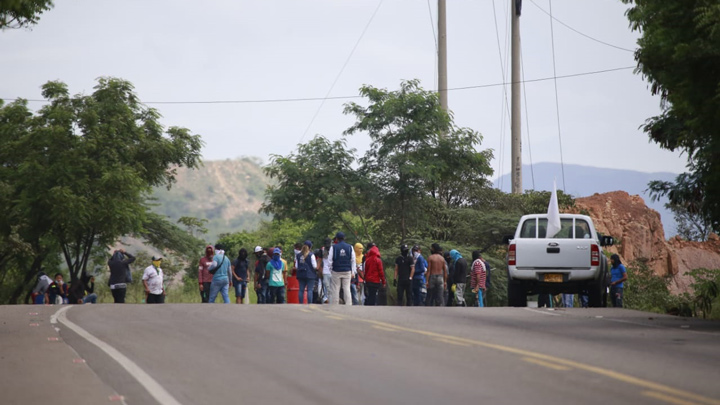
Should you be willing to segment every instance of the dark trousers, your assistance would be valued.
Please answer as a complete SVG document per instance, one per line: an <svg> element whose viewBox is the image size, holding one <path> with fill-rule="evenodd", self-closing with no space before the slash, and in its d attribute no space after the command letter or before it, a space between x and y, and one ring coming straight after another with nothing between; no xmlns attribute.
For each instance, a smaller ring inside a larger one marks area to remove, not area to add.
<svg viewBox="0 0 720 405"><path fill-rule="evenodd" d="M610 289L610 294L613 307L623 308L623 287L611 286Z"/></svg>
<svg viewBox="0 0 720 405"><path fill-rule="evenodd" d="M317 279L311 279L304 278L298 279L299 285L299 303L302 304L304 303L304 293L307 289L307 304L313 303L313 288L317 283Z"/></svg>
<svg viewBox="0 0 720 405"><path fill-rule="evenodd" d="M200 291L201 301L203 303L208 303L209 301L209 296L211 283L209 282L204 282L202 283L203 287L203 289L204 290Z"/></svg>
<svg viewBox="0 0 720 405"><path fill-rule="evenodd" d="M397 305L400 306L412 306L413 302L412 285L411 280L400 280L397 285L397 300L398 298Z"/></svg>
<svg viewBox="0 0 720 405"><path fill-rule="evenodd" d="M165 302L165 297L162 293L160 294L148 294L146 302L149 304L161 304Z"/></svg>
<svg viewBox="0 0 720 405"><path fill-rule="evenodd" d="M126 289L127 288L119 288L115 289L112 289L111 292L114 299L114 303L125 303Z"/></svg>
<svg viewBox="0 0 720 405"><path fill-rule="evenodd" d="M413 279L412 282L413 306L425 306L425 301L426 296L422 291L424 287L424 282L420 279Z"/></svg>
<svg viewBox="0 0 720 405"><path fill-rule="evenodd" d="M366 292L365 306L377 306L377 299L379 291L383 284L377 283L373 283L365 282L365 294Z"/></svg>
<svg viewBox="0 0 720 405"><path fill-rule="evenodd" d="M283 286L276 287L270 286L268 289L268 299L267 303L276 303L280 304L285 303L285 287Z"/></svg>
<svg viewBox="0 0 720 405"><path fill-rule="evenodd" d="M259 288L257 288L258 283L256 286L255 290L257 297L257 304L264 304L268 302L267 298L268 294L268 281L266 280L261 280L259 284Z"/></svg>

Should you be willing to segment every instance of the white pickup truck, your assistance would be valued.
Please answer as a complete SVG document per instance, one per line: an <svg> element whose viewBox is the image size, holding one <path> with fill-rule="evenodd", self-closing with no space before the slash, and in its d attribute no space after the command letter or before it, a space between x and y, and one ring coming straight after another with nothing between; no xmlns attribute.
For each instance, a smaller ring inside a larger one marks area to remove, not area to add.
<svg viewBox="0 0 720 405"><path fill-rule="evenodd" d="M574 293L588 294L589 306L596 307L605 306L607 289L609 282L607 259L603 251L603 246L610 246L614 242L612 237L598 234L590 217L576 214L560 214L561 230L551 238L545 237L548 225L547 213L522 216L514 235L506 237L508 248L507 264L508 274L508 306L527 307L527 296L531 294L545 294Z"/></svg>

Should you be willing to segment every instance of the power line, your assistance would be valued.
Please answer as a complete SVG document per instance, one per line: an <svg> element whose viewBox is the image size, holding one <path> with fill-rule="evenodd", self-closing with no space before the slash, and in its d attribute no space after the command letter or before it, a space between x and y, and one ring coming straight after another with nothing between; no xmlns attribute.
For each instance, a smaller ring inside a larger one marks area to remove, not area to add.
<svg viewBox="0 0 720 405"><path fill-rule="evenodd" d="M561 130L561 124L559 108L559 101L557 85L556 62L555 50L554 37L553 18L551 18L550 21L551 41L552 49L552 54L554 82L554 87L556 108L556 112L558 132L560 155L562 178L563 176L563 189L565 192L566 188L564 167ZM552 0L549 0L550 16L552 17Z"/></svg>
<svg viewBox="0 0 720 405"><path fill-rule="evenodd" d="M291 98L265 99L235 100L220 100L198 101L149 101L143 102L143 104L152 105L195 104L245 104L303 102L330 100L345 100L363 98L359 95L345 96L319 97ZM630 66L579 73L525 80L520 83L533 83L559 79L563 79L594 75L626 70L635 69L635 66ZM510 85L509 82L494 83L448 88L448 91L457 91L487 88ZM24 99L25 101L33 102L50 103L46 99ZM14 101L18 98L2 98L3 101Z"/></svg>
<svg viewBox="0 0 720 405"><path fill-rule="evenodd" d="M574 28L553 16L552 14L545 10L537 4L532 0L529 0L532 4L544 13L548 15L551 19L556 21L567 28L576 33L591 40L610 47L628 52L634 53L634 50L614 45L598 39L584 33Z"/></svg>
<svg viewBox="0 0 720 405"><path fill-rule="evenodd" d="M324 105L325 101L329 99L329 96L347 66L353 55L368 29L380 8L384 0L380 0L377 6L363 30L347 58L344 63L339 73L338 73L329 89L305 130L300 139L299 144L303 140L307 133L309 131Z"/></svg>
<svg viewBox="0 0 720 405"><path fill-rule="evenodd" d="M497 172L500 173L502 170L504 158L505 123L505 114L507 113L509 119L509 113L510 109L508 103L507 88L504 84L501 100L501 114L500 142L498 162L498 168ZM503 62L502 49L500 44L499 31L497 20L497 16L495 0L493 0L492 4L494 21L494 25L496 33L496 39L501 71L501 75L503 82L506 82L505 67L508 64ZM502 177L498 177L498 181L497 188L502 189L503 183ZM507 47L507 34L506 36L506 49ZM506 35L507 33L507 26L506 28Z"/></svg>

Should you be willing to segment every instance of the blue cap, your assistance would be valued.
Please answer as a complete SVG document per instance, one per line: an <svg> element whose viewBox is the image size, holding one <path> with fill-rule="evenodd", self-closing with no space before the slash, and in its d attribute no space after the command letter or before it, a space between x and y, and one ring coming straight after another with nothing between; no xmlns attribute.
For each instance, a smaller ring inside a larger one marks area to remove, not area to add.
<svg viewBox="0 0 720 405"><path fill-rule="evenodd" d="M279 248L275 248L273 252L273 254L281 254L281 249Z"/></svg>
<svg viewBox="0 0 720 405"><path fill-rule="evenodd" d="M335 238L339 240L343 240L345 239L345 235L342 231L338 231L340 232L337 232Z"/></svg>
<svg viewBox="0 0 720 405"><path fill-rule="evenodd" d="M304 245L308 246L308 247L312 248L313 244L312 241L308 240L307 239L304 243Z"/></svg>

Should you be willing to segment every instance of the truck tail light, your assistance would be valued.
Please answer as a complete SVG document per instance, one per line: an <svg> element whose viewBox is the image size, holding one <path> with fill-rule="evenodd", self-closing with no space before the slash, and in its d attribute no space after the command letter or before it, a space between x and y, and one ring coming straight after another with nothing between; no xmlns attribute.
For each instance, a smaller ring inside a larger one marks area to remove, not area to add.
<svg viewBox="0 0 720 405"><path fill-rule="evenodd" d="M508 255L508 265L512 265L512 266L516 265L516 246L515 244L511 244L510 246L509 244Z"/></svg>
<svg viewBox="0 0 720 405"><path fill-rule="evenodd" d="M598 245L592 243L591 248L591 266L599 266L600 264L600 250Z"/></svg>

